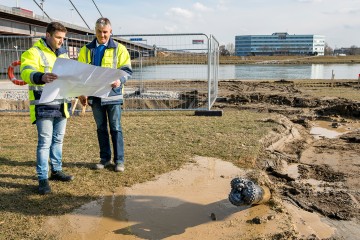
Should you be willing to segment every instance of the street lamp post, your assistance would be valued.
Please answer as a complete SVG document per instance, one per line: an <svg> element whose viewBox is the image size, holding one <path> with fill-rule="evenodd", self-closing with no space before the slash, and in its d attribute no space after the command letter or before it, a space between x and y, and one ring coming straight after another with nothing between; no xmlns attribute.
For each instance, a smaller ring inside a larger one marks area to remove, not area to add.
<svg viewBox="0 0 360 240"><path fill-rule="evenodd" d="M71 13L71 24L73 24L73 10L75 9L72 8L70 9Z"/></svg>
<svg viewBox="0 0 360 240"><path fill-rule="evenodd" d="M44 17L44 4L45 0L40 0L40 4L43 15L43 19Z"/></svg>

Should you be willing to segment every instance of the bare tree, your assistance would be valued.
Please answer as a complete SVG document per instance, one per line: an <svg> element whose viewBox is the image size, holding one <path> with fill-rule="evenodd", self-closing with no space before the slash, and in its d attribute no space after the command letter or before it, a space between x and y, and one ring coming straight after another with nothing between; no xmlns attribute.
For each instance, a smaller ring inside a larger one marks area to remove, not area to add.
<svg viewBox="0 0 360 240"><path fill-rule="evenodd" d="M229 56L230 54L228 50L226 49L225 45L221 45L220 47L219 45L219 51L221 56Z"/></svg>
<svg viewBox="0 0 360 240"><path fill-rule="evenodd" d="M355 55L359 54L359 48L357 46L353 45L349 48L349 55Z"/></svg>
<svg viewBox="0 0 360 240"><path fill-rule="evenodd" d="M326 43L325 44L324 51L324 55L333 55L334 52L332 48Z"/></svg>
<svg viewBox="0 0 360 240"><path fill-rule="evenodd" d="M226 48L229 53L230 56L231 54L231 56L235 55L235 48L233 43L228 43L226 46Z"/></svg>

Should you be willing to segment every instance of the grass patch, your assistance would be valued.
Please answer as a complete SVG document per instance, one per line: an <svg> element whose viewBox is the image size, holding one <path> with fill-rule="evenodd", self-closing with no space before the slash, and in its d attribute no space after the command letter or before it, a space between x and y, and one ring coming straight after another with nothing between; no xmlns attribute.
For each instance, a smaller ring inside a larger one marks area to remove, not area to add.
<svg viewBox="0 0 360 240"><path fill-rule="evenodd" d="M349 99L349 100L360 101L360 89L345 87L324 87L320 88L312 87L297 87L304 93L310 95L314 97L329 97L333 98L333 97Z"/></svg>
<svg viewBox="0 0 360 240"><path fill-rule="evenodd" d="M240 167L254 167L254 161L263 147L259 141L270 129L274 128L274 123L264 122L260 120L269 115L247 111L225 110L223 117L204 117L194 116L192 112L124 112L122 117L125 142L125 163L126 169L124 173L115 173L112 168L101 171L91 169L99 159L99 150L97 142L95 125L91 112L83 116L70 118L68 122L63 151L63 170L74 175L76 179L71 183L51 182L53 193L44 197L37 194L37 180L35 168L36 156L37 135L35 126L30 124L28 113L0 113L0 120L3 127L0 133L0 233L0 239L43 239L52 237L41 235L39 232L46 217L60 215L71 212L82 205L122 186L128 186L150 180L156 176L179 168L189 161L195 155L214 157L229 161Z"/></svg>

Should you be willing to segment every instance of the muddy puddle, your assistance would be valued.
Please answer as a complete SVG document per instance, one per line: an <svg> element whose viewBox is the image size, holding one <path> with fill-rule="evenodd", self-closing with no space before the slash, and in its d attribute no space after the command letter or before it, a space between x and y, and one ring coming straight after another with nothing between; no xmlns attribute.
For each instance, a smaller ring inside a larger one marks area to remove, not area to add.
<svg viewBox="0 0 360 240"><path fill-rule="evenodd" d="M323 138L336 138L346 133L348 133L355 130L360 128L360 123L358 122L334 122L321 120L317 120L312 122L312 127L310 130L310 134L314 136L316 139Z"/></svg>
<svg viewBox="0 0 360 240"><path fill-rule="evenodd" d="M236 207L229 202L227 198L231 189L230 182L234 177L246 176L246 171L236 167L231 163L212 158L196 157L194 163L187 165L182 169L159 176L156 180L136 185L130 188L123 188L96 201L90 202L72 213L58 217L52 217L47 221L44 229L48 229L61 239L171 239L253 239L260 236L268 236L294 229L301 232L303 236L308 236L314 233L318 236L325 237L330 237L333 232L332 228L321 222L318 215L311 213L307 213L288 204L288 211L297 216L293 225L288 214L276 212L265 204L253 206ZM253 224L252 219L260 219L260 223Z"/></svg>

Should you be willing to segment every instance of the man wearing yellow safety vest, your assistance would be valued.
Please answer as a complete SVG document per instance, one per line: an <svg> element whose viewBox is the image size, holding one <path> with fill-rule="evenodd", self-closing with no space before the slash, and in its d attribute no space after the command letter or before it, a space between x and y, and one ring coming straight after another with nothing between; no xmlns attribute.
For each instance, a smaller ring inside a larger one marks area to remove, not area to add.
<svg viewBox="0 0 360 240"><path fill-rule="evenodd" d="M88 99L84 96L80 96L79 99L84 106L88 103L92 108L93 114L97 127L97 133L100 150L100 162L95 165L95 169L102 169L110 164L112 155L110 145L110 139L108 129L108 123L113 147L113 160L115 164L115 172L123 172L125 168L124 165L124 143L121 122L121 105L123 102L123 86L129 77L121 77L121 79L114 81L111 85L112 89L108 97L102 98L89 96ZM96 37L92 42L82 47L79 54L78 61L85 63L108 68L120 69L126 71L130 76L132 72L130 56L125 46L115 41L111 38L112 30L110 21L106 18L101 18L97 20L95 25Z"/></svg>
<svg viewBox="0 0 360 240"><path fill-rule="evenodd" d="M50 157L51 176L49 180L68 181L73 180L73 176L65 174L62 170L62 150L64 137L66 128L67 118L70 116L69 111L70 105L66 99L56 99L50 103L42 104L39 103L43 88L45 84L50 83L57 79L57 75L52 73L53 66L57 58L68 58L67 51L62 47L67 30L63 25L57 22L52 22L47 26L46 33L46 37L40 39L29 49L21 55L21 65L20 69L22 79L29 85L30 115L32 124L36 124L38 135L38 141L36 155L37 164L36 167L39 183L39 188L38 190L40 194L47 194L51 192L48 180L48 162Z"/></svg>

